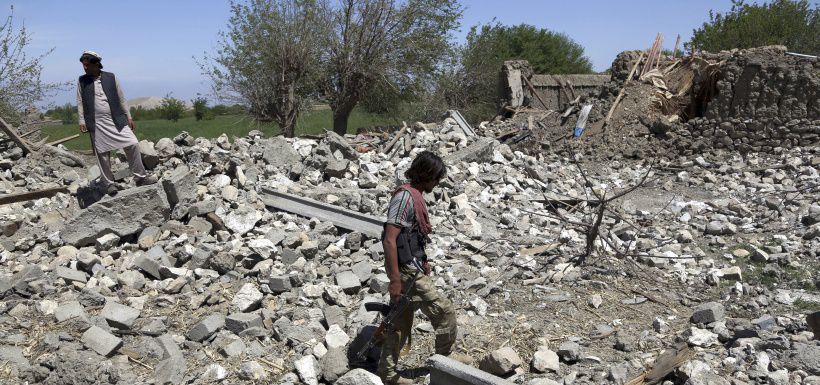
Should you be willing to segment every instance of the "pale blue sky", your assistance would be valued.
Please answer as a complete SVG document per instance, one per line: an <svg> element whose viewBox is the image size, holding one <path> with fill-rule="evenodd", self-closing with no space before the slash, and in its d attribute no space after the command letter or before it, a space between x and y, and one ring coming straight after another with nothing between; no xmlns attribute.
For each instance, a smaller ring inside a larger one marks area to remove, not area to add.
<svg viewBox="0 0 820 385"><path fill-rule="evenodd" d="M29 52L33 54L55 49L43 62L43 79L50 82L75 82L82 70L78 59L83 50L94 50L102 56L105 69L117 74L128 99L144 96L163 96L171 91L175 97L189 100L199 93L208 94L210 89L194 58L214 49L219 31L225 29L230 11L229 1L213 0L152 0L130 1L0 0L0 14L8 15L13 4L15 24L24 23L32 38ZM723 13L731 7L731 0L640 0L618 1L596 0L579 1L515 0L501 1L479 0L463 0L464 12L460 30L454 38L462 43L471 25L490 22L494 17L503 24L511 25L525 23L566 34L583 46L596 71L606 70L617 54L623 50L649 48L658 31L665 36L665 47L672 49L678 32L683 42L689 39L693 30L707 20L710 8ZM48 101L60 104L73 101L73 90L60 93Z"/></svg>

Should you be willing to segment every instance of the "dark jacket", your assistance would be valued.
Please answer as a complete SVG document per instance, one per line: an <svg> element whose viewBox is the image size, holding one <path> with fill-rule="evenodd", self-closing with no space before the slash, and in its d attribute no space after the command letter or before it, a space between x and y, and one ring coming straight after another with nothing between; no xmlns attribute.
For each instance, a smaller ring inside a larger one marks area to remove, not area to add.
<svg viewBox="0 0 820 385"><path fill-rule="evenodd" d="M117 129L120 130L128 124L128 118L126 112L122 109L122 104L117 91L117 84L114 74L109 72L101 71L101 82L103 90L107 98L109 106L111 110L111 115ZM94 131L95 127L94 78L88 75L83 75L79 77L80 94L82 101L84 119L86 127L89 131Z"/></svg>

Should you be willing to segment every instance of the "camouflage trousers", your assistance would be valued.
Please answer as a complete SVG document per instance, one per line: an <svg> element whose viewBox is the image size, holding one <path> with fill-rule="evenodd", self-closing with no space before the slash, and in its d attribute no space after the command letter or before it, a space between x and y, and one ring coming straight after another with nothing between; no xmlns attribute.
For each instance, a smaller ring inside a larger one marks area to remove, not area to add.
<svg viewBox="0 0 820 385"><path fill-rule="evenodd" d="M415 310L419 310L429 318L432 325L435 329L435 354L449 355L457 338L457 329L455 313L452 302L437 290L431 278L416 269L413 265L400 266L400 271L403 287L407 286L417 272L419 274L413 290L409 293L411 303L396 319L394 330L385 332L378 369L378 373L382 380L387 384L394 382L399 377L396 368L402 347L408 342L412 328Z"/></svg>

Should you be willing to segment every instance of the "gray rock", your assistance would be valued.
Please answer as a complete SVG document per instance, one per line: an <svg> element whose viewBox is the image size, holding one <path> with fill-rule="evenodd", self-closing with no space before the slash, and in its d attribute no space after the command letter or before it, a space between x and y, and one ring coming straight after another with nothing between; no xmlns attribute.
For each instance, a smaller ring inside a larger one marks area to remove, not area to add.
<svg viewBox="0 0 820 385"><path fill-rule="evenodd" d="M154 143L150 141L146 140L139 141L139 149L142 157L142 161L145 168L149 170L153 170L159 163L160 160L158 152L155 150Z"/></svg>
<svg viewBox="0 0 820 385"><path fill-rule="evenodd" d="M580 345L574 342L568 341L561 344L557 353L564 362L571 363L577 362L581 357L581 349Z"/></svg>
<svg viewBox="0 0 820 385"><path fill-rule="evenodd" d="M243 205L238 208L238 209L230 211L225 215L221 217L226 227L236 234L243 235L253 229L256 224L262 217L261 213L249 206Z"/></svg>
<svg viewBox="0 0 820 385"><path fill-rule="evenodd" d="M20 291L27 291L29 282L41 279L44 275L42 268L40 266L31 264L33 265L26 265L23 269L16 273L9 279L0 279L0 295L8 290L13 289Z"/></svg>
<svg viewBox="0 0 820 385"><path fill-rule="evenodd" d="M337 380L334 385L382 385L381 379L377 376L365 370L360 368L356 368L348 372Z"/></svg>
<svg viewBox="0 0 820 385"><path fill-rule="evenodd" d="M150 185L128 189L121 191L114 197L107 197L85 209L80 211L72 218L67 221L60 232L60 236L65 243L77 246L91 245L99 237L108 233L113 233L121 237L135 234L147 226L159 225L169 218L170 208L165 192L157 185Z"/></svg>
<svg viewBox="0 0 820 385"><path fill-rule="evenodd" d="M557 353L545 348L541 348L535 352L531 364L534 371L539 373L550 372L559 372L559 358Z"/></svg>
<svg viewBox="0 0 820 385"><path fill-rule="evenodd" d="M25 357L23 353L23 348L16 346L0 345L0 362L9 363L15 364L21 369L29 366L29 362Z"/></svg>
<svg viewBox="0 0 820 385"><path fill-rule="evenodd" d="M344 350L340 348L330 348L319 361L319 365L322 376L327 382L332 383L337 380L349 370L349 365L348 358Z"/></svg>
<svg viewBox="0 0 820 385"><path fill-rule="evenodd" d="M771 331L777 324L776 319L770 315L767 314L751 321L751 323L761 330Z"/></svg>
<svg viewBox="0 0 820 385"><path fill-rule="evenodd" d="M151 276L156 279L162 279L161 271L162 267L173 267L173 264L161 246L157 245L145 252L137 256L134 260L134 265Z"/></svg>
<svg viewBox="0 0 820 385"><path fill-rule="evenodd" d="M154 369L156 383L163 385L168 384L181 384L187 371L187 362L181 350L170 335L166 334L155 338L156 343L161 347L163 354L161 359Z"/></svg>
<svg viewBox="0 0 820 385"><path fill-rule="evenodd" d="M480 137L478 139L468 146L448 156L444 159L447 164L457 164L461 162L488 162L492 159L493 153L493 149L499 144L494 138Z"/></svg>
<svg viewBox="0 0 820 385"><path fill-rule="evenodd" d="M279 275L275 276L271 276L269 279L269 286L272 292L278 294L290 291L292 287L290 279L288 275Z"/></svg>
<svg viewBox="0 0 820 385"><path fill-rule="evenodd" d="M220 353L227 357L234 357L242 355L246 351L247 347L243 341L239 338L234 338L228 339L231 340L219 348Z"/></svg>
<svg viewBox="0 0 820 385"><path fill-rule="evenodd" d="M163 158L170 158L176 154L176 145L171 139L167 138L160 138L154 146L154 147L158 155Z"/></svg>
<svg viewBox="0 0 820 385"><path fill-rule="evenodd" d="M335 277L336 283L342 290L344 293L352 295L357 293L361 288L361 283L359 279L353 272L349 270L338 272Z"/></svg>
<svg viewBox="0 0 820 385"><path fill-rule="evenodd" d="M628 381L629 368L628 364L610 365L608 376L607 378L614 383L618 385L622 385Z"/></svg>
<svg viewBox="0 0 820 385"><path fill-rule="evenodd" d="M138 290L142 288L145 284L145 277L140 273L136 271L132 270L127 270L117 275L117 280L120 285L134 289Z"/></svg>
<svg viewBox="0 0 820 385"><path fill-rule="evenodd" d="M122 346L123 340L97 326L93 326L85 331L82 336L81 339L85 346L86 346L99 354L107 357L111 355Z"/></svg>
<svg viewBox="0 0 820 385"><path fill-rule="evenodd" d="M479 368L484 371L492 374L501 376L510 373L517 368L522 366L524 364L522 360L515 350L510 347L503 347L492 352L481 360Z"/></svg>
<svg viewBox="0 0 820 385"><path fill-rule="evenodd" d="M267 375L263 366L256 361L251 361L243 363L240 367L238 375L241 379L250 381L263 380L267 378Z"/></svg>
<svg viewBox="0 0 820 385"><path fill-rule="evenodd" d="M729 235L737 233L737 227L733 224L728 222L718 221L713 221L708 223L706 228L705 233L709 235Z"/></svg>
<svg viewBox="0 0 820 385"><path fill-rule="evenodd" d="M288 167L293 164L301 162L301 157L295 150L291 144L283 137L275 137L266 140L267 143L264 144L263 159L270 165L277 167Z"/></svg>
<svg viewBox="0 0 820 385"><path fill-rule="evenodd" d="M193 341L200 342L204 341L220 329L225 326L225 316L219 313L215 313L206 317L193 326L186 335L187 338Z"/></svg>
<svg viewBox="0 0 820 385"><path fill-rule="evenodd" d="M793 370L802 370L813 375L820 375L820 345L813 345L801 343L794 343L788 357L782 361L782 365L788 369Z"/></svg>
<svg viewBox="0 0 820 385"><path fill-rule="evenodd" d="M318 362L315 357L311 355L306 355L294 362L294 365L297 373L304 384L309 385L318 385L319 373L318 374L319 367Z"/></svg>
<svg viewBox="0 0 820 385"><path fill-rule="evenodd" d="M234 296L231 304L233 308L240 312L247 312L257 309L264 296L256 287L253 283L245 283Z"/></svg>
<svg viewBox="0 0 820 385"><path fill-rule="evenodd" d="M262 318L259 314L251 313L234 313L225 318L225 328L237 335L247 329L254 327L263 327L263 322Z"/></svg>
<svg viewBox="0 0 820 385"><path fill-rule="evenodd" d="M129 329L140 316L140 311L131 307L111 301L108 301L100 314L111 326L121 329Z"/></svg>
<svg viewBox="0 0 820 385"><path fill-rule="evenodd" d="M70 301L59 305L55 311L54 315L58 322L62 322L69 319L78 317L85 318L87 317L84 309L82 305L77 301Z"/></svg>
<svg viewBox="0 0 820 385"><path fill-rule="evenodd" d="M372 267L369 261L364 260L354 264L351 268L353 273L358 277L360 282L364 284L371 278L372 274Z"/></svg>
<svg viewBox="0 0 820 385"><path fill-rule="evenodd" d="M694 311L691 317L691 322L696 323L708 324L710 323L724 320L724 308L722 304L715 302L707 302L709 303L704 303L695 307Z"/></svg>
<svg viewBox="0 0 820 385"><path fill-rule="evenodd" d="M324 169L325 174L330 177L344 178L345 174L349 167L349 161L345 160L341 160L331 159L328 163Z"/></svg>
<svg viewBox="0 0 820 385"><path fill-rule="evenodd" d="M325 142L330 148L331 152L339 151L345 159L351 160L355 160L358 158L358 154L354 148L349 144L345 138L338 134L332 131L328 131L326 135Z"/></svg>
<svg viewBox="0 0 820 385"><path fill-rule="evenodd" d="M58 266L55 270L56 275L61 278L68 283L75 282L86 283L87 281L86 273L84 272L72 269L62 266Z"/></svg>
<svg viewBox="0 0 820 385"><path fill-rule="evenodd" d="M373 292L378 293L387 293L388 287L390 282L388 276L384 273L378 273L371 278L370 283L370 287Z"/></svg>
<svg viewBox="0 0 820 385"><path fill-rule="evenodd" d="M191 172L186 165L180 165L168 174L162 181L162 186L167 196L168 202L173 206L177 206L173 211L181 213L187 213L196 199L196 185L197 179L195 174ZM176 218L180 218L182 215L175 215Z"/></svg>
<svg viewBox="0 0 820 385"><path fill-rule="evenodd" d="M159 239L162 234L162 232L159 227L155 226L149 226L143 229L138 238L138 245L143 249L148 249L154 246L154 245Z"/></svg>
<svg viewBox="0 0 820 385"><path fill-rule="evenodd" d="M108 250L118 245L120 241L120 237L115 234L108 233L100 237L95 240L95 246L97 251L101 251Z"/></svg>

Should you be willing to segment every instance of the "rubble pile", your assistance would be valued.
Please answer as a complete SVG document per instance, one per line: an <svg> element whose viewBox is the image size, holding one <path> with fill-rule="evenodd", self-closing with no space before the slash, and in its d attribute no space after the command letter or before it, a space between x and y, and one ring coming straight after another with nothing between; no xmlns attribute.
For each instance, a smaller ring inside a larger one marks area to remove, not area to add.
<svg viewBox="0 0 820 385"><path fill-rule="evenodd" d="M797 147L772 154L717 153L666 160L653 167L642 161L591 162L581 155L525 154L491 138L470 135L449 118L442 123L416 124L387 154L377 151L389 138L327 134L323 139L264 138L258 131L241 138L194 138L186 134L141 144L147 163L162 177L158 185L130 188L95 202L93 174L53 158L3 161L7 187L37 189L42 184L65 184L71 193L0 207L3 230L0 259L0 380L34 384L95 383L99 384L182 383L379 384L379 380L364 370L351 368L348 352L362 327L377 321L377 313L364 310L364 302L388 300L380 239L333 223L266 208L266 189L297 195L359 213L383 216L391 194L416 153L428 148L444 156L449 175L427 199L434 230L429 250L436 284L457 306L460 351L474 357L478 368L521 384L622 384L641 375L664 352L684 341L692 355L666 376L668 384L816 384L820 379L820 347L806 322L807 310L819 308L820 212L817 195L820 152L816 147ZM580 267L574 263L585 252L589 209L597 207L592 191L614 193L635 184L646 172L652 173L643 186L612 203L600 226L610 244L598 238L595 253ZM413 350L402 362L405 369L423 366L432 351L433 330L422 314L417 316ZM12 149L2 159L15 159Z"/></svg>

